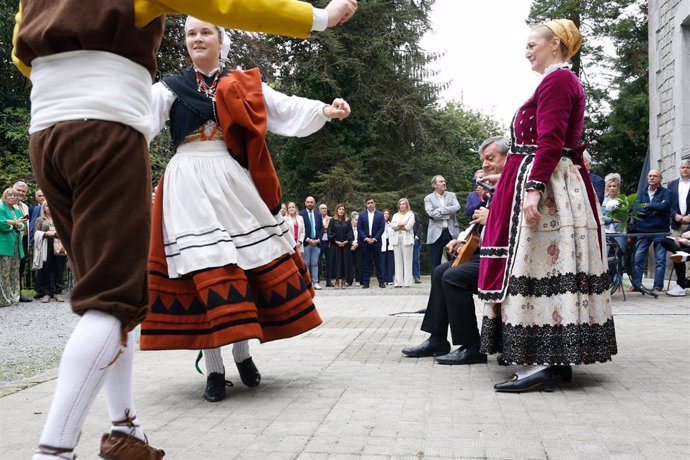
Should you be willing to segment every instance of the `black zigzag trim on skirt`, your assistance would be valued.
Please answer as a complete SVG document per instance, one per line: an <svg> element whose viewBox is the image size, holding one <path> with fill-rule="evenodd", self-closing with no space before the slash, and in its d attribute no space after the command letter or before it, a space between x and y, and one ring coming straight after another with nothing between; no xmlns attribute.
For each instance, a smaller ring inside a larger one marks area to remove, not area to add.
<svg viewBox="0 0 690 460"><path fill-rule="evenodd" d="M501 352L507 362L522 365L545 364L555 365L562 364L590 364L609 361L613 355L617 354L617 346L613 318L609 319L603 324L581 324L529 326L502 324L499 317L489 319L485 316L482 323L481 344L481 352L490 354Z"/></svg>

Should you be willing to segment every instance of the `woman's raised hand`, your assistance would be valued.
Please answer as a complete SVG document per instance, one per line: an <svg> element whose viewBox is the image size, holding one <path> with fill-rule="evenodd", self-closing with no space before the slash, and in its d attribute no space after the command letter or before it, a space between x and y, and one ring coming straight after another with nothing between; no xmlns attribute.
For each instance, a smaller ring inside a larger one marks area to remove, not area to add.
<svg viewBox="0 0 690 460"><path fill-rule="evenodd" d="M345 100L340 98L336 98L330 105L326 105L323 110L324 115L328 118L332 119L336 118L342 120L346 118L350 115L351 111L349 104Z"/></svg>

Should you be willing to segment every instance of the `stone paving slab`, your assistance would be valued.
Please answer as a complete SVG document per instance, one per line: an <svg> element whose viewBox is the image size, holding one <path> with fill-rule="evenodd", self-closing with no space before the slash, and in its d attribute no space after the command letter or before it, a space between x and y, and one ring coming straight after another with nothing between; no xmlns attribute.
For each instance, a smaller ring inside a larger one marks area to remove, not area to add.
<svg viewBox="0 0 690 460"><path fill-rule="evenodd" d="M439 366L429 358L415 359L402 357L401 348L421 342L427 335L419 331L422 315L411 313L425 307L429 283L409 289L323 290L317 293L317 305L324 319L323 326L296 338L262 345L252 344L252 352L263 377L259 388L246 388L239 381L229 348L224 351L228 378L235 382L226 400L212 405L202 399L205 378L194 371L195 351L135 352L135 389L139 415L153 445L164 448L169 459L289 459L316 460L514 458L580 459L585 458L655 459L690 458L690 298L650 297L630 293L624 303L620 292L613 297L619 352L611 363L575 367L573 383L563 384L553 393L501 394L493 392L492 385L504 379L513 369L498 366L492 357L487 365ZM4 386L0 404L0 459L29 458L37 442L52 397L55 370L34 378ZM100 434L109 425L104 399L99 395L86 422L77 452L81 460L97 458Z"/></svg>

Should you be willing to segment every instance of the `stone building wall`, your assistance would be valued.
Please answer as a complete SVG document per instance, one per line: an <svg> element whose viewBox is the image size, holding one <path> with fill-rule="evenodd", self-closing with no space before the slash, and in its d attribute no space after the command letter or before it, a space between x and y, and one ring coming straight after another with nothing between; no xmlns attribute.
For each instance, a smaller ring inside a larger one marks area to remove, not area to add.
<svg viewBox="0 0 690 460"><path fill-rule="evenodd" d="M681 158L690 158L690 0L649 0L649 57L650 139L650 166L661 170L664 177L664 183L677 178Z"/></svg>

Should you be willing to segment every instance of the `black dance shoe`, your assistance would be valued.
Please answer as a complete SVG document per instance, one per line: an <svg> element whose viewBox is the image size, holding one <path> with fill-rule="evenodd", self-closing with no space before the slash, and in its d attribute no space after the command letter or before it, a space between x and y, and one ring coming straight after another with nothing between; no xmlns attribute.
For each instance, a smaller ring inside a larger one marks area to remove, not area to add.
<svg viewBox="0 0 690 460"><path fill-rule="evenodd" d="M246 386L251 387L255 387L259 385L261 380L261 376L251 357L246 359L240 363L236 363L237 368L240 374L241 380Z"/></svg>
<svg viewBox="0 0 690 460"><path fill-rule="evenodd" d="M380 288L386 288L386 284L384 282L380 282L379 285Z"/></svg>
<svg viewBox="0 0 690 460"><path fill-rule="evenodd" d="M499 392L511 392L518 393L536 390L539 390L547 392L554 392L555 380L553 372L551 368L546 368L529 376L519 379L516 374L513 374L510 380L500 383L494 384L494 389Z"/></svg>
<svg viewBox="0 0 690 460"><path fill-rule="evenodd" d="M438 338L431 338L424 341L419 345L415 347L404 348L401 352L408 357L428 357L448 354L450 350L450 344L447 340L443 340Z"/></svg>
<svg viewBox="0 0 690 460"><path fill-rule="evenodd" d="M215 373L210 373L207 378L207 382L204 394L204 400L211 402L218 402L224 400L226 393L226 386L232 386L232 382L225 380L225 374Z"/></svg>
<svg viewBox="0 0 690 460"><path fill-rule="evenodd" d="M464 345L453 351L447 354L435 357L435 361L439 364L446 365L465 365L481 363L487 363L487 355L480 352L479 349L479 343L465 346Z"/></svg>
<svg viewBox="0 0 690 460"><path fill-rule="evenodd" d="M552 371L555 377L559 377L562 382L572 382L572 367L569 365L557 365L555 366L551 366Z"/></svg>

